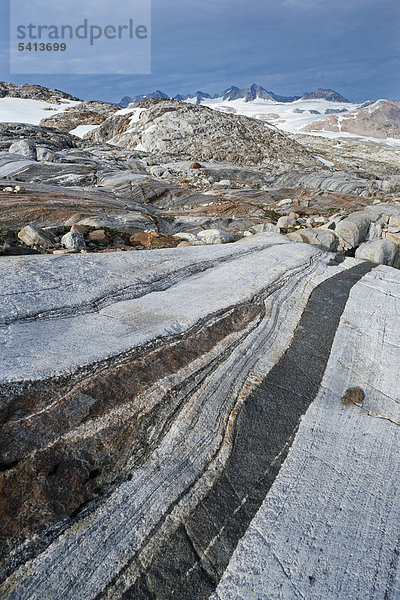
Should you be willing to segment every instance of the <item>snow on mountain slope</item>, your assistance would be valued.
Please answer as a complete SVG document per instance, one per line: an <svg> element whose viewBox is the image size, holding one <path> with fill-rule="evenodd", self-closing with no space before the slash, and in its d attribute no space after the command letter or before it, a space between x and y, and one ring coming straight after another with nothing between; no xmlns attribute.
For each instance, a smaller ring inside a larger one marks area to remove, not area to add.
<svg viewBox="0 0 400 600"><path fill-rule="evenodd" d="M296 133L304 126L317 120L319 120L324 116L335 113L342 114L341 111L351 112L360 108L362 104L358 104L339 102L334 102L322 99L304 100L300 99L289 103L270 100L259 99L248 102L242 99L230 101L224 101L221 97L209 100L201 103L211 108L225 112L233 112L232 109L238 114L267 121L286 132Z"/></svg>
<svg viewBox="0 0 400 600"><path fill-rule="evenodd" d="M45 101L10 97L0 98L0 122L10 122L25 123L35 125L39 125L41 120L57 113L63 112L68 108L80 104L80 101L62 100L60 104L49 103Z"/></svg>
<svg viewBox="0 0 400 600"><path fill-rule="evenodd" d="M230 101L220 97L202 102L201 104L208 107L221 112L247 116L263 121L285 132L299 134L304 134L329 138L356 138L396 147L400 147L400 139L394 138L381 139L377 136L346 131L330 131L326 129L313 129L312 124L326 119L330 116L336 117L340 120L348 118L365 107L366 103L335 102L322 99L301 99L291 102L277 102L272 100L258 99L248 102L242 99Z"/></svg>

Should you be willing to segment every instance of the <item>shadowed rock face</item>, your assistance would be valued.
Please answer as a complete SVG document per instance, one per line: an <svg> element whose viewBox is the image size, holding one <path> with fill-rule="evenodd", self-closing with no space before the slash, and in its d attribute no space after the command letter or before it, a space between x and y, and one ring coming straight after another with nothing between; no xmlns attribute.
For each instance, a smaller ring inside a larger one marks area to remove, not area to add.
<svg viewBox="0 0 400 600"><path fill-rule="evenodd" d="M115 255L24 257L12 258L13 269L0 261L0 280L9 300L0 308L0 334L5 353L0 380L2 521L2 597L15 600L97 598L208 598L223 576L234 549L273 485L297 430L301 416L319 392L334 339L348 300L374 266L350 258L339 264L313 246L293 243L281 236L268 233L239 244L166 250L150 253ZM389 319L397 271L381 267L368 284ZM351 353L352 344L363 347L363 339L351 336L366 324L362 321L341 344ZM396 418L394 396L391 410L379 407L383 414ZM381 386L369 364L370 385ZM345 389L364 384L359 379Z"/></svg>
<svg viewBox="0 0 400 600"><path fill-rule="evenodd" d="M345 97L331 89L325 89L320 88L316 92L306 93L301 98L305 100L320 99L324 99L329 101L340 102L349 102Z"/></svg>
<svg viewBox="0 0 400 600"><path fill-rule="evenodd" d="M389 100L379 100L378 102L354 112L338 116L332 115L326 118L309 124L303 127L301 131L328 131L350 133L365 136L371 136L377 138L400 138L400 103Z"/></svg>
<svg viewBox="0 0 400 600"><path fill-rule="evenodd" d="M142 112L138 122L132 121L132 114L124 115L117 115L106 120L100 128L87 134L86 138L94 141L107 142L126 148L136 148L139 144L150 152L171 154L190 157L197 160L206 160L227 161L243 165L260 165L284 169L288 162L292 165L315 166L315 161L298 143L274 129L269 128L262 123L250 118L219 113L205 107L187 105L174 101L163 101Z"/></svg>

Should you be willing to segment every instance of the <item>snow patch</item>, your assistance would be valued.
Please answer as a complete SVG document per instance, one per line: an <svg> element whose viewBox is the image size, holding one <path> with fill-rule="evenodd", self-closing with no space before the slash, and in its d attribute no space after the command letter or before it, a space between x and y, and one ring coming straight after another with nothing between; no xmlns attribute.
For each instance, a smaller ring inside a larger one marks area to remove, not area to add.
<svg viewBox="0 0 400 600"><path fill-rule="evenodd" d="M80 101L63 100L60 105L50 103L45 101L8 97L0 98L0 122L9 122L24 123L34 125L39 125L41 120L65 111L66 109L77 105L81 103Z"/></svg>
<svg viewBox="0 0 400 600"><path fill-rule="evenodd" d="M83 138L85 134L98 128L100 126L98 125L79 125L74 129L69 132L72 135L74 135L78 137Z"/></svg>

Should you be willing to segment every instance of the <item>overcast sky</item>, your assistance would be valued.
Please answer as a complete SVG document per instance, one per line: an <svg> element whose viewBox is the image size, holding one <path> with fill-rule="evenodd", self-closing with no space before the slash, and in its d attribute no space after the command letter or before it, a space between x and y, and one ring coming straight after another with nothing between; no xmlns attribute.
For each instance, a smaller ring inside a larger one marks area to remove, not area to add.
<svg viewBox="0 0 400 600"><path fill-rule="evenodd" d="M0 79L17 83L36 83L64 90L85 99L101 99L117 102L125 95L135 95L160 89L171 95L199 90L215 93L232 85L247 87L254 81L279 94L292 95L314 90L319 87L332 88L354 101L382 98L400 99L400 0L152 0L152 75L77 76L69 75L10 75L8 50L9 44L9 27L8 0L0 0Z"/></svg>

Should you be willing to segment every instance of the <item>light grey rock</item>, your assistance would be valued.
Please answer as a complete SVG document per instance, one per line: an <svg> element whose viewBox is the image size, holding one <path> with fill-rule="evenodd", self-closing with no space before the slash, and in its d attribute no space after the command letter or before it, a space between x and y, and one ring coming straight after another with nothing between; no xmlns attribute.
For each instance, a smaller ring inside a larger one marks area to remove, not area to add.
<svg viewBox="0 0 400 600"><path fill-rule="evenodd" d="M361 383L374 398L371 407L396 420L397 360L397 324L390 330L383 325L395 318L399 273L389 268L374 273L363 288L361 279L374 266L351 258L331 267L331 257L312 245L292 243L283 236L265 232L244 243L108 255L78 255L13 258L13 269L0 260L0 285L13 300L0 305L0 342L7 348L0 375L4 441L1 458L7 480L7 501L19 509L6 524L6 547L2 565L9 570L0 594L9 600L141 597L165 598L165 590L176 590L176 597L196 599L200 583L211 594L210 582L222 576L234 549L261 504L275 493L259 486L266 472L276 474L299 427L310 425L311 439L298 434L300 454L281 487L286 494L260 535L273 534L283 550L289 538L292 570L304 580L310 575L303 565L324 560L321 574L330 562L349 565L358 542L368 538L371 553L383 560L380 590L387 587L399 514L392 495L397 484L398 448L394 434L382 435L389 422L358 431L352 412L336 415L343 389ZM372 514L379 510L379 539L364 531L366 509L360 510L364 501ZM335 569L317 580L315 598L336 598L320 591L324 581L342 583ZM268 570L277 589L287 585L287 575L277 568ZM367 380L353 381L354 370L343 368L357 351L356 365ZM319 422L302 416L316 394ZM382 443L387 457L383 482L393 477L393 485L381 487ZM373 349L371 353L371 311L379 305L381 317L373 320ZM236 600L253 588L250 582L239 594L233 583L229 589ZM388 381L377 362L391 362ZM252 561L247 556L246 577L255 575ZM358 475L364 470L375 475L370 482ZM341 504L348 492L352 510ZM333 538L329 528L342 518ZM357 579L368 593L368 578ZM322 494L334 475L335 487ZM335 333L340 337L329 359ZM37 352L39 339L46 352ZM354 440L361 444L359 455Z"/></svg>
<svg viewBox="0 0 400 600"><path fill-rule="evenodd" d="M397 267L399 266L400 258L400 246L393 241L386 239L378 239L361 244L357 249L355 254L356 258L369 261L380 264Z"/></svg>
<svg viewBox="0 0 400 600"><path fill-rule="evenodd" d="M19 155L24 156L32 160L37 160L36 144L31 140L27 139L22 139L11 144L9 151L11 154L15 154Z"/></svg>
<svg viewBox="0 0 400 600"><path fill-rule="evenodd" d="M61 238L61 244L65 249L78 252L86 248L86 244L84 236L82 234L74 232L69 232Z"/></svg>
<svg viewBox="0 0 400 600"><path fill-rule="evenodd" d="M322 230L319 228L315 229L303 229L293 233L287 234L289 238L295 241L309 243L318 246L319 248L328 252L334 252L338 249L339 239L332 230Z"/></svg>
<svg viewBox="0 0 400 600"><path fill-rule="evenodd" d="M215 593L209 597L213 600L299 599L314 600L343 600L367 598L397 598L400 594L398 555L398 526L400 511L396 488L399 476L399 396L393 393L400 384L400 374L392 353L400 334L400 320L396 318L400 275L389 267L379 267L364 277L352 290L335 337L327 367L317 396L302 420L296 439L280 472L264 502L241 540ZM339 401L345 391L354 386L361 387L365 393L364 406L345 406ZM382 340L382 322L391 324L387 340ZM379 318L371 318L379 306Z"/></svg>
<svg viewBox="0 0 400 600"><path fill-rule="evenodd" d="M80 220L75 223L86 226L99 228L106 227L123 231L127 230L133 233L143 231L157 231L157 227L152 219L148 216L138 211L132 211L114 215L101 215L89 217ZM71 223L67 222L66 225Z"/></svg>
<svg viewBox="0 0 400 600"><path fill-rule="evenodd" d="M297 219L290 215L286 215L288 216L283 216L278 219L277 225L278 229L287 229L292 227L296 225L297 221Z"/></svg>
<svg viewBox="0 0 400 600"><path fill-rule="evenodd" d="M389 226L391 227L395 227L400 228L400 215L394 215L389 217Z"/></svg>
<svg viewBox="0 0 400 600"><path fill-rule="evenodd" d="M279 233L279 228L275 225L271 223L262 223L251 228L251 231L255 234L263 233L266 232L275 233Z"/></svg>
<svg viewBox="0 0 400 600"><path fill-rule="evenodd" d="M233 237L229 232L223 230L217 229L207 229L209 230L204 230L197 234L197 238L202 242L207 245L218 244L222 244L227 243L235 241Z"/></svg>
<svg viewBox="0 0 400 600"><path fill-rule="evenodd" d="M366 241L371 241L376 239L380 239L382 236L383 227L381 223L377 222L375 222L370 225L368 232L366 236Z"/></svg>
<svg viewBox="0 0 400 600"><path fill-rule="evenodd" d="M37 159L38 161L49 162L56 162L57 158L57 153L48 148L42 147L40 147L36 149L37 155Z"/></svg>
<svg viewBox="0 0 400 600"><path fill-rule="evenodd" d="M49 232L37 227L29 225L19 231L18 238L22 241L28 246L36 246L46 248L50 248L54 246L55 242L54 236Z"/></svg>
<svg viewBox="0 0 400 600"><path fill-rule="evenodd" d="M371 217L365 212L357 212L350 215L346 218L338 223L336 227L335 232L341 239L345 250L358 247L365 239L371 224Z"/></svg>

